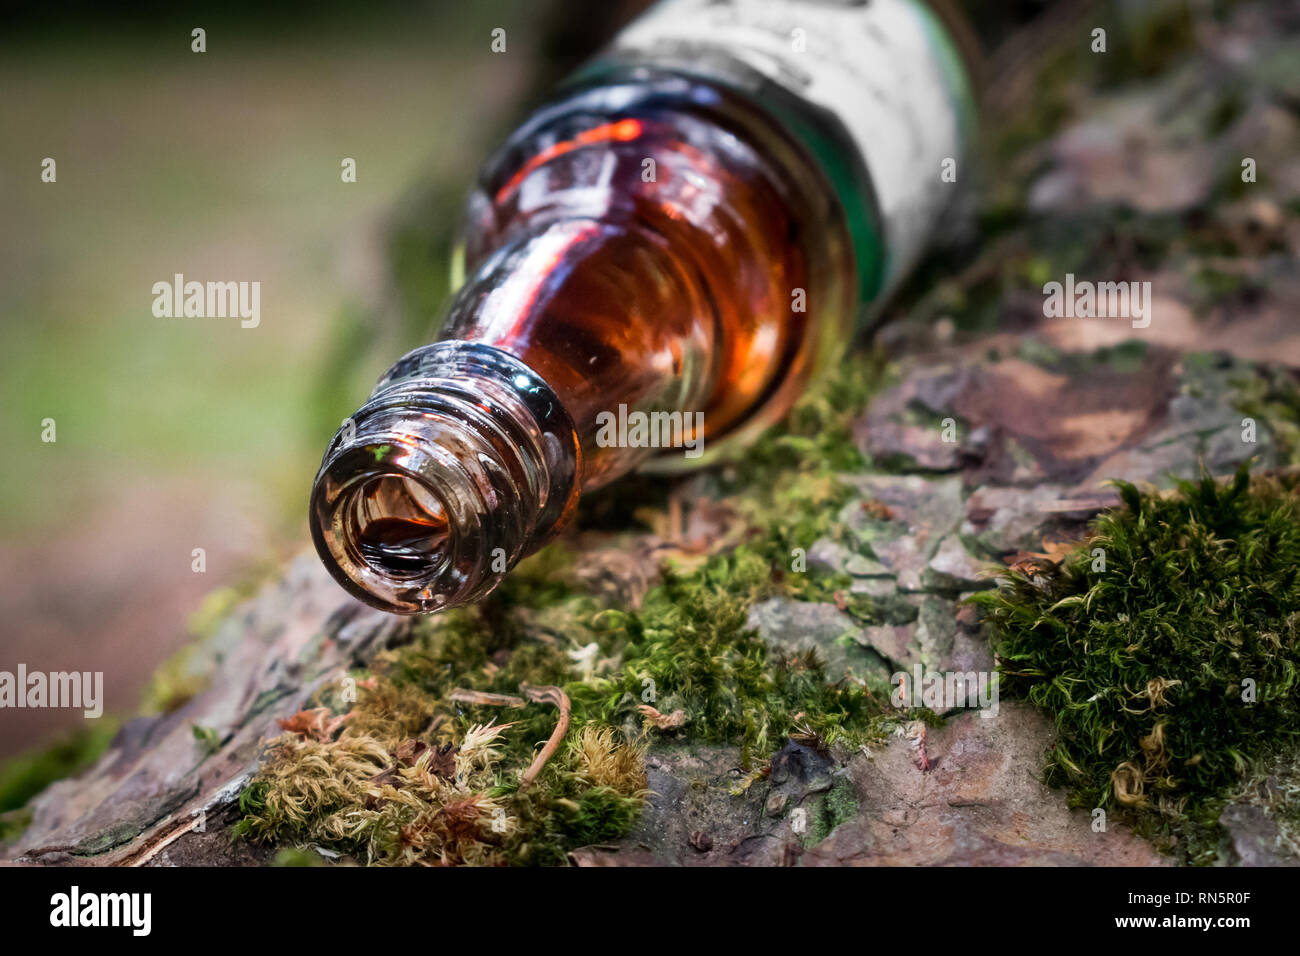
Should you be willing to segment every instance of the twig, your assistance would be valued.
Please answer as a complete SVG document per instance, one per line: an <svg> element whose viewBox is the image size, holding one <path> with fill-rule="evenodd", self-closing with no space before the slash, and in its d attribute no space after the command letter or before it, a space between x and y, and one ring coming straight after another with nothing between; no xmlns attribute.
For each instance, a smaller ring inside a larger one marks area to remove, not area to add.
<svg viewBox="0 0 1300 956"><path fill-rule="evenodd" d="M138 850L121 860L118 865L129 867L141 867L169 845L198 826L203 817L198 814L193 814L188 821L184 821L169 831L155 837Z"/></svg>
<svg viewBox="0 0 1300 956"><path fill-rule="evenodd" d="M511 695L491 693L458 688L453 690L449 697L450 701L475 705L514 707L525 707L527 702L523 698Z"/></svg>
<svg viewBox="0 0 1300 956"><path fill-rule="evenodd" d="M559 710L559 718L550 738L529 767L520 778L520 791L528 787L539 774L547 762L557 749L569 726L571 710L571 703L568 697L559 687L553 686L529 687L525 685L520 688L522 693L530 700L536 702L553 703Z"/></svg>

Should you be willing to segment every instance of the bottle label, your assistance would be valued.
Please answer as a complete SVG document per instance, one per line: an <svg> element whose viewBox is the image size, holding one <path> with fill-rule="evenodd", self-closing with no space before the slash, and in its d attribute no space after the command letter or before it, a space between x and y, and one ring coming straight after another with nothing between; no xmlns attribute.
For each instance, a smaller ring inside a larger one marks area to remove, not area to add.
<svg viewBox="0 0 1300 956"><path fill-rule="evenodd" d="M886 242L885 289L891 288L916 261L954 191L954 178L964 159L966 125L970 120L970 95L955 49L935 16L918 0L663 0L616 37L614 50L677 59L693 50L725 54L810 103L829 111L843 125L867 168L878 204Z"/></svg>

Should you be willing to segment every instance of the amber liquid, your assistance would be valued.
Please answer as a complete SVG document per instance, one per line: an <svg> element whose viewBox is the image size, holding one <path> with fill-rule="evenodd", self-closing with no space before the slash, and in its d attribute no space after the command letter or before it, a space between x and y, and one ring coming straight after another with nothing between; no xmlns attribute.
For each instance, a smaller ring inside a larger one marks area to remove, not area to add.
<svg viewBox="0 0 1300 956"><path fill-rule="evenodd" d="M431 555L437 554L446 538L446 522L422 522L392 518L382 518L369 523L361 534L359 544L363 556L372 565L385 567L396 576L416 573L426 569Z"/></svg>
<svg viewBox="0 0 1300 956"><path fill-rule="evenodd" d="M688 424L702 411L705 437L711 443L761 416L772 418L784 412L811 376L824 334L851 311L854 265L839 211L802 148L753 112L719 92L673 76L657 87L642 80L625 91L637 97L630 103L603 90L522 130L488 166L477 195L467 246L467 265L477 274L452 317L445 336L489 344L516 355L545 379L574 420L583 453L583 488L602 484L642 462L649 453L635 448L599 447L593 439L597 414L619 408L684 412Z"/></svg>
<svg viewBox="0 0 1300 956"><path fill-rule="evenodd" d="M354 504L357 546L368 564L385 569L396 578L427 571L430 560L441 553L448 537L448 523L437 502L419 494L419 488L399 477L385 477L370 484Z"/></svg>

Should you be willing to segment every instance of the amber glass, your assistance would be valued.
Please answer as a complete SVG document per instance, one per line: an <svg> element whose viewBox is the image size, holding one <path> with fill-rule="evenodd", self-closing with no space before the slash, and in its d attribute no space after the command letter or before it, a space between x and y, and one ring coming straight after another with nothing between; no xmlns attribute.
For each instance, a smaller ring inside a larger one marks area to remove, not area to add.
<svg viewBox="0 0 1300 956"><path fill-rule="evenodd" d="M724 439L741 429L780 416L805 386L826 337L842 345L844 321L851 318L855 268L841 213L810 157L762 112L733 94L681 76L638 70L617 81L575 93L534 115L488 165L471 203L465 261L472 278L453 307L444 335L494 346L519 357L552 387L578 427L584 455L583 487L606 482L651 456L653 450L595 446L595 416L625 403L629 409L703 412L705 449L722 448ZM681 451L667 450L661 457L683 461Z"/></svg>
<svg viewBox="0 0 1300 956"><path fill-rule="evenodd" d="M578 495L658 456L661 464L693 464L712 460L785 412L824 358L842 346L854 314L858 275L843 213L813 157L760 107L733 92L673 72L633 69L575 89L534 114L488 163L470 202L463 254L466 275L437 344L417 350L398 363L328 450L313 494L312 523L318 550L336 578L356 596L387 610L412 613L464 603L486 594L518 560L555 534L571 516ZM630 410L682 412L686 423L702 421L704 457L691 461L677 448L630 447L598 441L598 415Z"/></svg>

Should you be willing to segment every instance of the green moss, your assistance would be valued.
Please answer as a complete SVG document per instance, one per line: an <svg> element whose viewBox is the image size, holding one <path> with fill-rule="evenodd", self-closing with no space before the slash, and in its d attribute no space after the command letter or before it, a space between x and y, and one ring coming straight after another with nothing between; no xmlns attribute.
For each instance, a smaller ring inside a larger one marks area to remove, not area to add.
<svg viewBox="0 0 1300 956"><path fill-rule="evenodd" d="M1006 573L996 590L975 595L992 625L1005 693L1022 695L1053 713L1060 733L1049 758L1048 781L1069 787L1073 806L1122 808L1144 832L1173 841L1213 822L1213 800L1244 777L1254 757L1300 734L1296 693L1300 648L1300 503L1295 480L1251 479L1244 465L1233 481L1220 485L1207 475L1168 494L1145 493L1126 483L1117 483L1125 506L1096 519L1090 539L1049 574ZM1092 552L1099 548L1106 554L1103 571Z"/></svg>
<svg viewBox="0 0 1300 956"><path fill-rule="evenodd" d="M564 834L567 842L575 846L583 846L615 840L627 833L638 818L642 805L640 800L631 799L609 787L593 787L582 792L577 801L566 801L560 806L559 827Z"/></svg>
<svg viewBox="0 0 1300 956"><path fill-rule="evenodd" d="M888 377L883 355L874 351L856 354L835 366L799 400L783 421L766 432L746 451L735 467L729 490L759 493L774 481L790 480L791 475L856 471L865 463L853 437L852 425Z"/></svg>
<svg viewBox="0 0 1300 956"><path fill-rule="evenodd" d="M214 729L195 724L191 724L191 730L194 738L205 755L216 753L220 748L221 742L220 734Z"/></svg>
<svg viewBox="0 0 1300 956"><path fill-rule="evenodd" d="M398 745L414 737L438 746L460 746L472 727L495 719L512 723L496 742L497 756L475 787L508 822L500 834L478 827L474 850L458 844L454 862L561 863L574 847L617 839L633 827L644 801L644 773L636 746L662 733L638 709L647 702L665 714L681 709L687 717L683 733L693 739L741 744L746 765L765 759L793 731L817 733L824 741L875 737L884 705L856 683L829 684L816 658L774 656L746 622L749 605L773 589L771 564L758 552L744 546L684 574L669 571L636 612L599 608L591 598L559 589L548 591L527 572L510 588L476 608L460 609L422 622L412 643L381 655L340 738L322 742L283 738L259 778L241 797L240 836L317 842L381 863L422 862L404 832L433 825L445 795L408 784L386 806L376 806L375 779L393 767ZM561 684L573 703L568 745L554 757L531 789L519 791L516 782L556 724L550 707L496 708L450 702L455 687L511 695L523 684ZM596 643L594 672L581 677L572 651ZM535 571L544 579L555 573L554 565ZM535 603L513 605L522 593Z"/></svg>
<svg viewBox="0 0 1300 956"><path fill-rule="evenodd" d="M314 867L326 865L327 861L320 854L308 849L303 849L288 847L278 851L272 863L276 867Z"/></svg>
<svg viewBox="0 0 1300 956"><path fill-rule="evenodd" d="M29 808L24 807L0 814L0 845L6 845L15 841L23 834L31 823L33 815Z"/></svg>
<svg viewBox="0 0 1300 956"><path fill-rule="evenodd" d="M856 793L850 781L841 777L836 779L831 788L823 794L819 794L812 803L808 817L808 829L802 841L806 848L814 846L826 839L837 827L855 817L858 810L858 803Z"/></svg>
<svg viewBox="0 0 1300 956"><path fill-rule="evenodd" d="M238 801L239 811L247 816L262 814L266 809L270 785L267 781L255 780L241 791Z"/></svg>
<svg viewBox="0 0 1300 956"><path fill-rule="evenodd" d="M743 766L766 758L798 726L807 726L829 743L844 736L853 739L875 734L881 704L861 686L853 682L829 683L819 660L813 654L790 658L772 652L746 623L749 607L774 589L771 567L764 555L746 546L729 554L715 557L688 576L669 572L663 585L648 594L639 612L609 611L597 620L612 645L621 648L623 666L616 676L574 688L585 705L599 708L602 718L614 724L624 719L652 692L654 707L665 714L680 709L687 715L692 739L741 744Z"/></svg>
<svg viewBox="0 0 1300 956"><path fill-rule="evenodd" d="M1285 369L1262 366L1254 369L1252 374L1240 377L1234 383L1238 390L1235 405L1244 415L1254 418L1261 427L1268 428L1282 463L1290 465L1300 465L1300 387L1294 373Z"/></svg>
<svg viewBox="0 0 1300 956"><path fill-rule="evenodd" d="M846 575L793 571L795 555L805 553L820 538L837 536L837 513L855 494L840 476L862 471L867 464L853 434L853 427L871 399L889 380L889 373L879 352L856 353L813 389L795 407L785 421L764 435L734 467L722 490L731 495L741 515L754 528L747 547L770 564L772 586L788 596L810 601L832 601L838 591L847 594L852 580ZM853 595L850 610L864 619L872 617L869 599Z"/></svg>
<svg viewBox="0 0 1300 956"><path fill-rule="evenodd" d="M142 698L140 709L143 714L152 715L172 713L208 687L211 676L210 670L198 664L198 642L193 642L183 647L160 665L151 676ZM222 613L229 614L230 606L224 605L224 595L222 595Z"/></svg>
<svg viewBox="0 0 1300 956"><path fill-rule="evenodd" d="M0 814L23 806L52 782L75 775L88 766L105 750L117 729L116 722L105 718L65 736L53 744L9 759L0 764ZM16 825L16 821L11 821L10 828Z"/></svg>

